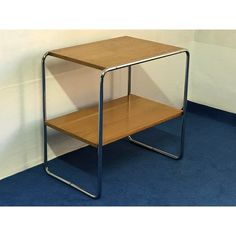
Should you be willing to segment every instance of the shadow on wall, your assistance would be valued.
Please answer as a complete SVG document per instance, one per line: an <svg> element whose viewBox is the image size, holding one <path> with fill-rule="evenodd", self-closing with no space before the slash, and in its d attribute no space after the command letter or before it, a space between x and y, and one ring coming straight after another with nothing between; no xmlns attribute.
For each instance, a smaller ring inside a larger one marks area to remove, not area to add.
<svg viewBox="0 0 236 236"><path fill-rule="evenodd" d="M133 67L133 72L132 74L133 78L133 82L132 86L134 92L140 95L159 102L178 108L182 108L183 104L184 87L185 75L185 55L175 55L175 56L162 59L145 63L141 65L137 65Z"/></svg>
<svg viewBox="0 0 236 236"><path fill-rule="evenodd" d="M76 109L96 104L98 102L99 90L99 86L100 70L92 69L88 67L71 62L58 59L52 59L55 63L48 63L47 70L52 74L53 78L58 84L63 91L73 104ZM106 78L105 83L105 91L104 95L106 99L110 96L110 92L111 90L109 81ZM58 96L48 89L48 97Z"/></svg>
<svg viewBox="0 0 236 236"><path fill-rule="evenodd" d="M140 66L134 66L133 73L133 79L132 88L133 86L132 92L137 95L145 97L168 105L173 105L170 100L166 95L161 89L158 85L155 80L155 78L151 78L143 67L139 65Z"/></svg>
<svg viewBox="0 0 236 236"><path fill-rule="evenodd" d="M85 107L92 106L98 103L100 78L100 71L98 70L89 68L75 63L53 58L48 57L47 69L49 73L47 77L47 110L48 118L59 116ZM82 142L68 136L55 131L49 128L48 144L51 149L56 156L60 155L65 152L74 150L87 144ZM107 100L111 98L112 94L112 84L108 74L104 84L104 99Z"/></svg>

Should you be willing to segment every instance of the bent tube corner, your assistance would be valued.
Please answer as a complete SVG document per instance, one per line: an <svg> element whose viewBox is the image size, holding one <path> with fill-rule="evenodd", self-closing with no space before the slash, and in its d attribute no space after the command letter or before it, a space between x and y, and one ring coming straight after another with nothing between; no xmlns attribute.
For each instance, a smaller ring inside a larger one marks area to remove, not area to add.
<svg viewBox="0 0 236 236"><path fill-rule="evenodd" d="M49 54L50 56L49 51L48 51L45 53L44 54L42 58L42 62L43 64L46 59Z"/></svg>

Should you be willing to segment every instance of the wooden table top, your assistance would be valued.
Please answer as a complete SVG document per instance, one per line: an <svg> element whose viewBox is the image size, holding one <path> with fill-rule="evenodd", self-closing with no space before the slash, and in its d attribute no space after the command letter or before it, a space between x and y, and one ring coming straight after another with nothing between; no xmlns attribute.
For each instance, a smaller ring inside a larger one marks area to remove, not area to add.
<svg viewBox="0 0 236 236"><path fill-rule="evenodd" d="M182 48L150 41L127 36L122 37L114 38L81 45L58 49L50 51L49 55L60 58L77 63L97 69L103 70L106 69L119 66L130 63L134 63L143 60L154 57L183 50Z"/></svg>

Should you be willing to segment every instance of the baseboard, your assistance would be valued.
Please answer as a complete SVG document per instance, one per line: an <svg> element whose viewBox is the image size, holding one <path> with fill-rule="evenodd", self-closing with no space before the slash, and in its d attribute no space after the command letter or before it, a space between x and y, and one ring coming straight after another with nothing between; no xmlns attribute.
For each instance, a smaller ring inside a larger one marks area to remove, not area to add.
<svg viewBox="0 0 236 236"><path fill-rule="evenodd" d="M197 114L217 120L223 122L229 123L235 126L236 124L236 114L234 113L228 112L215 108L200 104L190 101L188 101L187 110L188 112Z"/></svg>

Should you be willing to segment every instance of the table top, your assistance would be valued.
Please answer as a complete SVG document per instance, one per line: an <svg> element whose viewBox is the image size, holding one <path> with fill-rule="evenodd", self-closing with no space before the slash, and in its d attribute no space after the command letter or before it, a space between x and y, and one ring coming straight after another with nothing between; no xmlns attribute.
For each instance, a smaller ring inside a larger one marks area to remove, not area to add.
<svg viewBox="0 0 236 236"><path fill-rule="evenodd" d="M49 51L49 55L60 58L77 63L97 69L103 70L106 69L120 66L145 60L146 59L180 51L184 49L181 48L152 41L145 40L127 36L122 36L124 37L119 37L80 45Z"/></svg>

